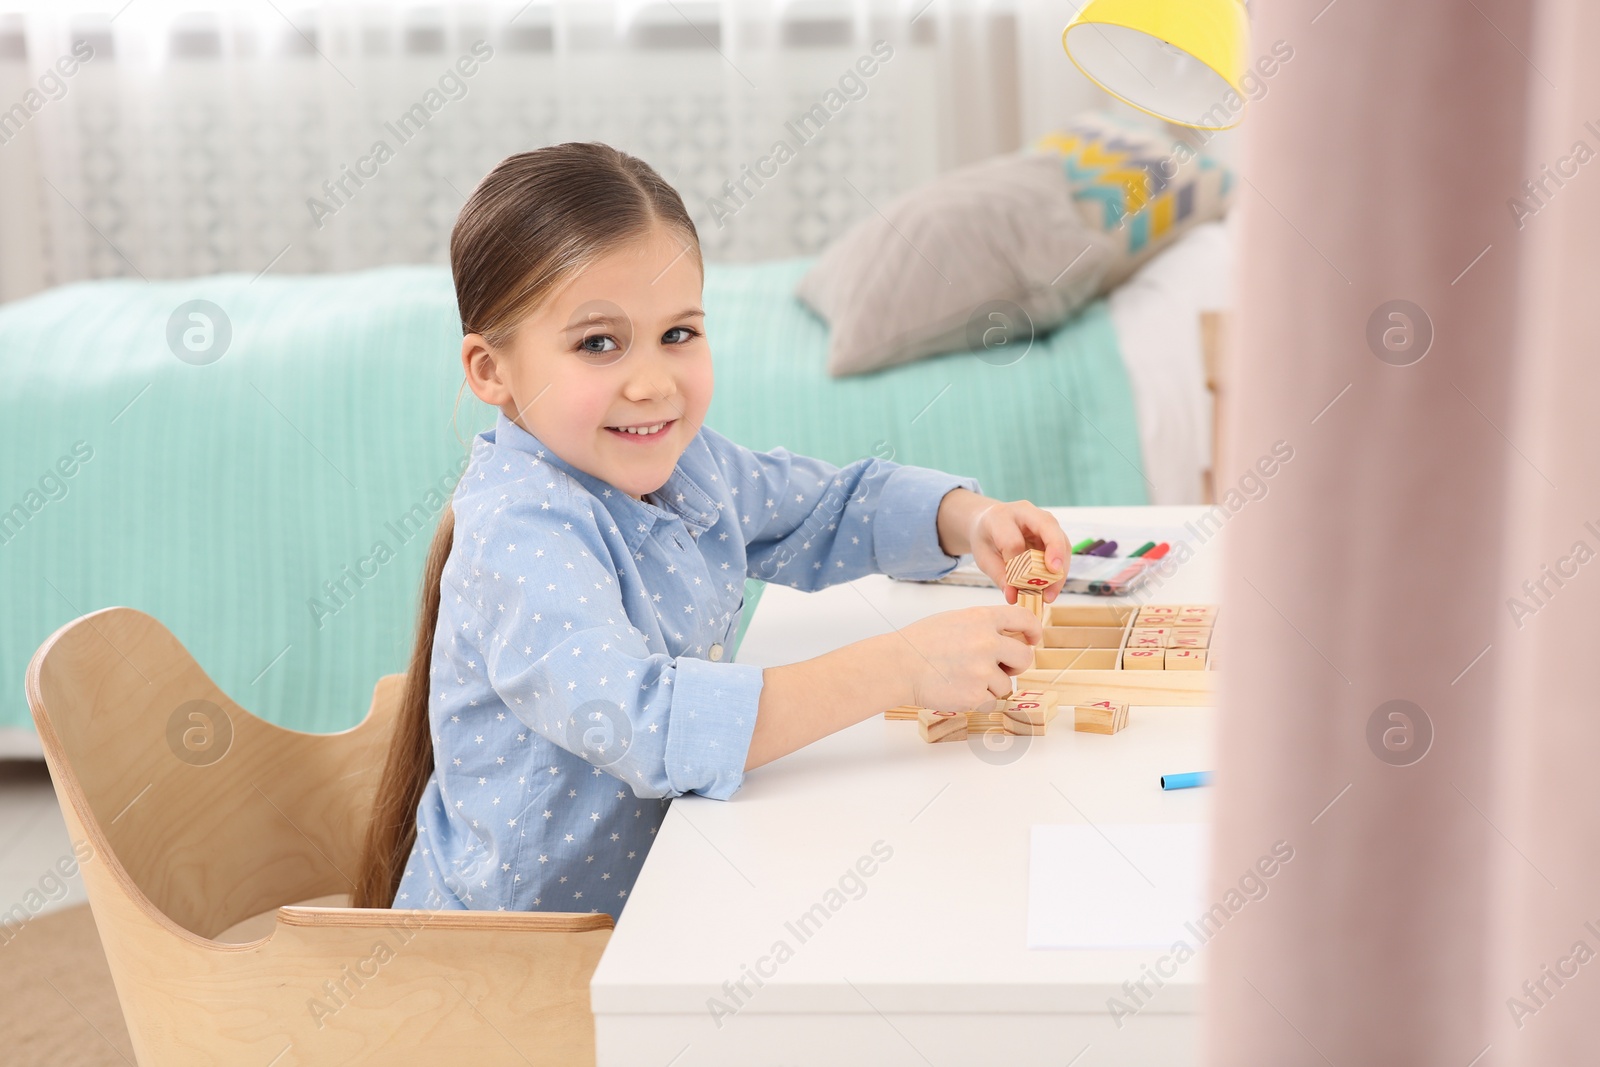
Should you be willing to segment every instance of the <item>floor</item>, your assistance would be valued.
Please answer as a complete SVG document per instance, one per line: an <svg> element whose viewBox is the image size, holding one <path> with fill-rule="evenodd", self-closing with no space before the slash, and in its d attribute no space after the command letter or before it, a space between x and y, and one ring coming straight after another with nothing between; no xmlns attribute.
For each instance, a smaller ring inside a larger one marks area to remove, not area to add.
<svg viewBox="0 0 1600 1067"><path fill-rule="evenodd" d="M20 917L13 909L24 908L28 918L88 900L76 863L69 864L74 876L63 879L56 867L58 861L72 858L71 842L43 760L0 760L0 922L15 923Z"/></svg>

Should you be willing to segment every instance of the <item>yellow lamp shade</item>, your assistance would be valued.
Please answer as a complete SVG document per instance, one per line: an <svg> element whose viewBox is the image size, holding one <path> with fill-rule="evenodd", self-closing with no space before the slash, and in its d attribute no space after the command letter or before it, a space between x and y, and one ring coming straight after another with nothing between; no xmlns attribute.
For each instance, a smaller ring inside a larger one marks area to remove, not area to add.
<svg viewBox="0 0 1600 1067"><path fill-rule="evenodd" d="M1236 125L1243 111L1224 104L1230 92L1242 98L1241 80L1246 71L1248 40L1247 13L1241 0L1088 0L1063 30L1063 46L1070 59L1084 74L1108 92L1139 110L1177 124L1204 129L1223 129Z"/></svg>

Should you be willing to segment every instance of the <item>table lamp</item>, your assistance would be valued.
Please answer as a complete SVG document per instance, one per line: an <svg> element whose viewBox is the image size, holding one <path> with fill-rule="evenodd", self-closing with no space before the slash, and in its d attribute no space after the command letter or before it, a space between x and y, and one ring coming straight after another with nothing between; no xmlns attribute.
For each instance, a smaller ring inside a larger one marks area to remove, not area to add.
<svg viewBox="0 0 1600 1067"><path fill-rule="evenodd" d="M1063 46L1069 58L1086 76L1115 97L1144 112L1173 123L1199 129L1220 130L1235 126L1243 115L1222 104L1229 91L1242 98L1241 84L1248 45L1248 16L1242 0L1088 0L1063 30Z"/></svg>

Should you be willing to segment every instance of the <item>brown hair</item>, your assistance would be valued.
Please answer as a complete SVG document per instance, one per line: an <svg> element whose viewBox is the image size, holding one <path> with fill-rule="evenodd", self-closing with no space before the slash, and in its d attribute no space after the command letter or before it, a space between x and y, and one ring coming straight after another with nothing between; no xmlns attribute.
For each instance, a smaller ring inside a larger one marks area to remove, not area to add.
<svg viewBox="0 0 1600 1067"><path fill-rule="evenodd" d="M498 163L479 183L459 213L451 238L451 263L463 333L482 335L491 346L505 346L521 321L585 265L661 224L681 232L699 262L698 235L679 194L646 162L604 144L570 142L511 156ZM429 683L444 567L453 545L453 509L447 502L427 554L416 631L391 745L377 790L351 906L389 908L415 840L415 814L434 764L429 717Z"/></svg>

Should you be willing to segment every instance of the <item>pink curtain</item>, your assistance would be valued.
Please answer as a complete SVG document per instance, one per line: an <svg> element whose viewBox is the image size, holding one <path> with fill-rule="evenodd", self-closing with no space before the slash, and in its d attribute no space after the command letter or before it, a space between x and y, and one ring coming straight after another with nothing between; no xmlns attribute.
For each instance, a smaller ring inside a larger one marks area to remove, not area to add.
<svg viewBox="0 0 1600 1067"><path fill-rule="evenodd" d="M1218 1065L1563 1065L1600 1061L1600 413L1600 14L1592 0L1333 0L1255 4L1255 53L1282 39L1295 51L1246 118L1236 361L1224 452L1236 478L1283 440L1294 456L1228 523L1226 659L1212 893L1241 904L1211 942L1206 1009L1206 1062ZM1252 870L1267 891L1240 894ZM1277 846L1288 862L1259 865Z"/></svg>

